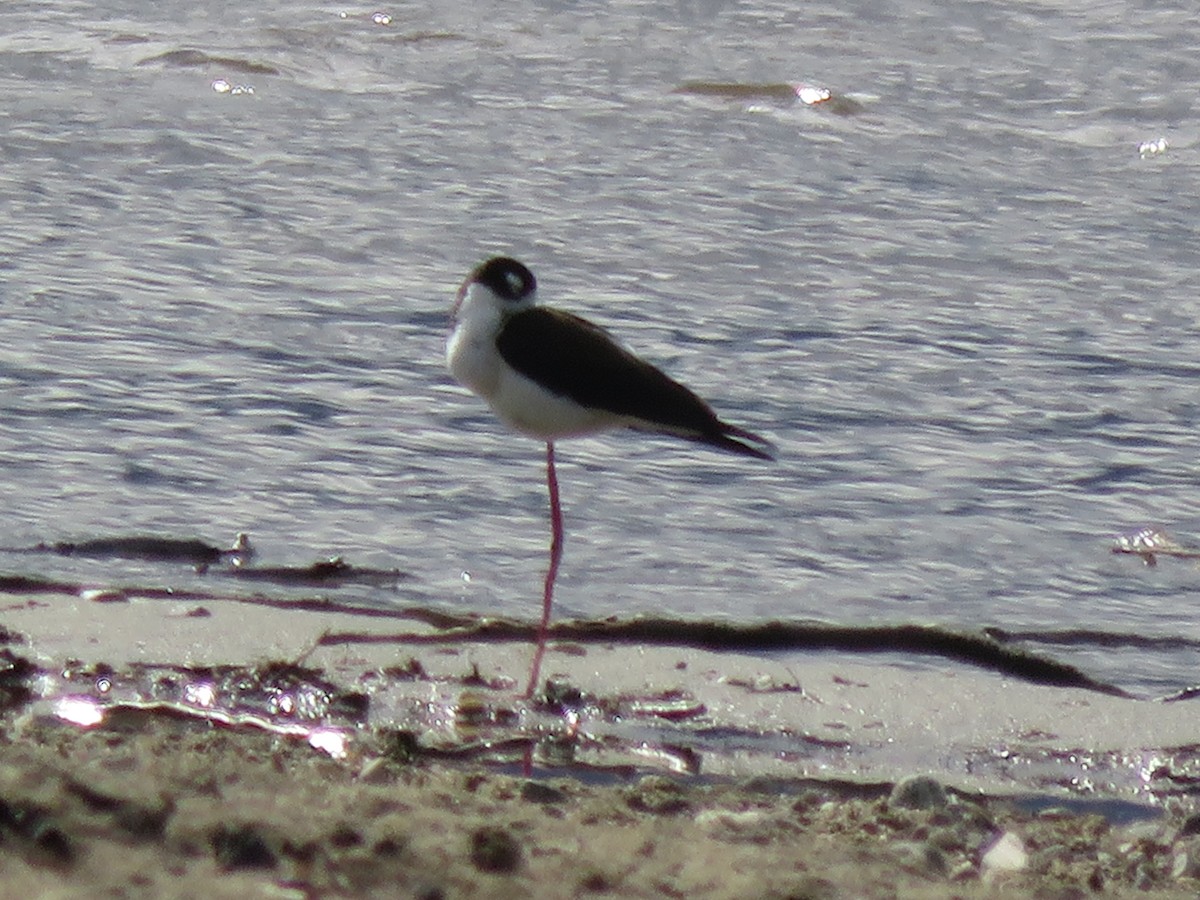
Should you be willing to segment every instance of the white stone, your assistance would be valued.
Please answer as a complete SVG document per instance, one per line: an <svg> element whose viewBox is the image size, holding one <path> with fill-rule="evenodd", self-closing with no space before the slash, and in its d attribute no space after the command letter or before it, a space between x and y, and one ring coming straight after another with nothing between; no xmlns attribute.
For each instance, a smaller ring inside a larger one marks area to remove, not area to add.
<svg viewBox="0 0 1200 900"><path fill-rule="evenodd" d="M981 877L985 883L1003 875L1020 871L1028 866L1028 854L1020 837L1012 832L1004 832L983 855L981 862Z"/></svg>

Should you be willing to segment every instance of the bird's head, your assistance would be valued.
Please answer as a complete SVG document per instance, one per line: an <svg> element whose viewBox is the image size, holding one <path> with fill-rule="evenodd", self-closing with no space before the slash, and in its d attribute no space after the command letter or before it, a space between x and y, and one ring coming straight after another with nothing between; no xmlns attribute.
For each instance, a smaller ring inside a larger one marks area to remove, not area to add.
<svg viewBox="0 0 1200 900"><path fill-rule="evenodd" d="M495 305L502 314L509 314L534 304L536 296L536 280L530 270L517 260L507 257L494 257L476 267L463 282L457 293L452 313L453 319L457 321L462 306L467 297L478 291L486 291L488 301Z"/></svg>

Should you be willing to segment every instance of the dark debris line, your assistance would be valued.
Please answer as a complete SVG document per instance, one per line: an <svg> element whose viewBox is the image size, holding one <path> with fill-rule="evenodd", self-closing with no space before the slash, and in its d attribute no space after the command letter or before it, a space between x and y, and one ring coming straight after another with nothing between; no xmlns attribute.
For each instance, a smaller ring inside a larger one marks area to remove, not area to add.
<svg viewBox="0 0 1200 900"><path fill-rule="evenodd" d="M246 533L238 533L231 547L223 548L198 539L184 539L154 535L100 537L76 542L71 541L43 542L30 547L0 548L0 552L20 554L44 554L102 560L119 560L191 565L197 573L291 586L312 587L336 587L343 584L394 585L412 578L411 574L397 569L376 569L350 565L339 556L318 561L308 566L260 566L251 564L257 555ZM60 592L58 585L35 578L23 578L31 592L47 593ZM0 577L0 590L6 582L16 585L23 576Z"/></svg>
<svg viewBox="0 0 1200 900"><path fill-rule="evenodd" d="M774 621L754 625L638 617L627 621L561 622L550 626L549 639L589 643L628 643L696 648L717 651L839 651L849 653L912 653L950 659L1036 684L1083 689L1118 697L1136 698L1117 686L1094 679L1073 666L1003 643L1004 632L970 634L924 625L843 626L819 623ZM361 607L325 598L292 600L258 595L238 596L205 592L126 588L124 594L145 599L222 601L244 603L301 611L337 612L349 615L419 621L439 630L435 633L368 634L357 632L328 632L319 639L320 646L378 643L391 644L526 641L534 639L536 626L511 620L452 614L421 607L393 608ZM19 576L0 576L0 592L79 595L84 586Z"/></svg>
<svg viewBox="0 0 1200 900"><path fill-rule="evenodd" d="M626 621L561 622L551 627L550 638L585 643L632 643L726 651L837 651L845 653L910 653L949 659L1037 684L1084 689L1118 697L1134 697L1120 687L1093 679L1075 667L1017 646L1015 642L1105 647L1153 645L1158 639L1098 632L1016 633L994 628L975 633L958 632L935 626L909 624L862 626L780 621L751 624L635 617ZM410 576L399 570L361 569L335 558L304 567L249 565L255 551L241 533L232 547L225 549L203 542L153 536L101 538L75 543L42 544L16 552L149 560L197 565L198 571L252 581L331 589L346 583L393 584ZM298 611L338 612L348 615L419 621L438 631L434 634L371 635L352 632L324 634L320 645L367 643L421 644L478 641L530 641L534 635L534 625L505 619L447 613L422 607L364 607L325 597L295 599L194 590L126 587L106 591L106 599L159 599L249 603ZM0 593L84 595L85 585L22 575L1 575ZM1159 532L1137 534L1113 552L1168 553L1182 548ZM232 565L209 567L225 561Z"/></svg>
<svg viewBox="0 0 1200 900"><path fill-rule="evenodd" d="M833 650L854 653L914 653L951 659L1036 684L1084 689L1119 697L1136 698L1119 687L1092 678L1071 665L1005 645L985 634L968 634L922 625L842 626L814 623L770 622L752 625L647 618L624 621L564 622L550 626L549 639L587 643L626 643L689 647L717 651ZM476 620L464 617L452 635L328 633L319 640L321 645L365 643L439 643L450 639L466 641L532 640L535 631L534 626L501 619Z"/></svg>

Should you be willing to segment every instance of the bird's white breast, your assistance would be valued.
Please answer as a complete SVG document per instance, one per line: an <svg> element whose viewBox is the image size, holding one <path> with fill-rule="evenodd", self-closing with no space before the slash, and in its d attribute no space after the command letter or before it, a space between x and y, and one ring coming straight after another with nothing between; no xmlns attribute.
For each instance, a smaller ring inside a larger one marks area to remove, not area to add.
<svg viewBox="0 0 1200 900"><path fill-rule="evenodd" d="M504 363L496 347L495 341L502 322L502 313L489 289L473 283L467 289L457 308L453 329L448 339L446 351L448 368L455 379L490 402L497 389L501 369Z"/></svg>

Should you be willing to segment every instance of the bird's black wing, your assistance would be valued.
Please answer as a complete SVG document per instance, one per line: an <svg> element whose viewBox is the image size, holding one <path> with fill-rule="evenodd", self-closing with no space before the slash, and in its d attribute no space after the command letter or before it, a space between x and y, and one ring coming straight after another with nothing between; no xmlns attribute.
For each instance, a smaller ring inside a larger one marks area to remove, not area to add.
<svg viewBox="0 0 1200 900"><path fill-rule="evenodd" d="M673 433L746 454L770 459L769 454L734 439L733 435L766 445L762 439L720 421L714 411L695 393L618 345L605 330L573 314L536 306L512 315L503 326L496 341L500 354L511 367L553 392L588 407L600 409L637 420L634 426Z"/></svg>

